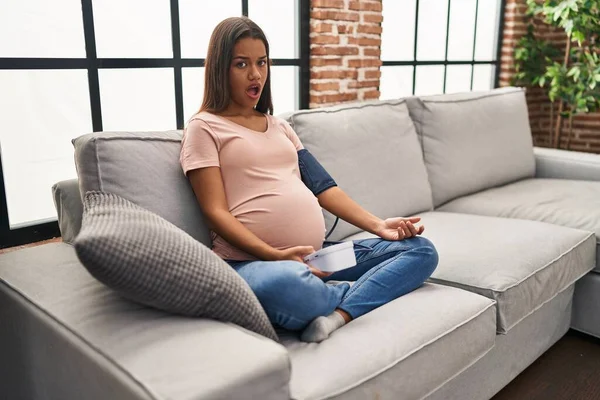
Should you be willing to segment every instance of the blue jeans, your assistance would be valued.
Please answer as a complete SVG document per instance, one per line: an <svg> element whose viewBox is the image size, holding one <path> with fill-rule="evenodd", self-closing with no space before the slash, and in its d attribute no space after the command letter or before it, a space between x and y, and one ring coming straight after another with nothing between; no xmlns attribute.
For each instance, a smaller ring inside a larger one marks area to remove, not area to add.
<svg viewBox="0 0 600 400"><path fill-rule="evenodd" d="M250 286L265 310L270 320L274 325L290 330L301 330L316 317L328 315L338 308L348 313L352 318L356 318L417 288L432 274L438 264L438 257L436 249L428 239L419 236L399 241L387 241L378 238L353 241L356 244L369 247L370 251L355 250L357 265L334 273L323 280L313 275L304 263L293 261L227 261ZM356 281L353 285L346 283L325 283L329 281Z"/></svg>

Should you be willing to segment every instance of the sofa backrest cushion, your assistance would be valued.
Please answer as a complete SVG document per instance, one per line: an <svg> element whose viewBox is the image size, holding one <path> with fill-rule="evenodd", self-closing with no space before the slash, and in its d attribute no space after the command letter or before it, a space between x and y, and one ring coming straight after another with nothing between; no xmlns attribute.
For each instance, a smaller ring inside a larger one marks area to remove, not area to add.
<svg viewBox="0 0 600 400"><path fill-rule="evenodd" d="M343 190L362 206L374 214L382 218L397 216L405 216L432 209L431 192L424 163L415 128L410 118L407 106L404 100L346 104L318 109L299 111L285 116L305 146L325 168ZM344 239L360 230L347 223L340 221L329 239L336 240ZM331 214L325 212L327 229L329 232L335 220Z"/></svg>
<svg viewBox="0 0 600 400"><path fill-rule="evenodd" d="M423 148L423 155L429 178L435 207L455 198L522 179L533 177L535 172L535 163L532 139L524 90L519 88L505 88L484 92L480 92L408 98L407 102L411 115L420 137Z"/></svg>
<svg viewBox="0 0 600 400"><path fill-rule="evenodd" d="M113 193L159 215L206 245L210 246L210 232L202 214L191 186L183 173L179 160L182 136L180 131L168 131L164 132L104 132L92 133L76 138L73 142L75 149L75 159L79 180L81 198L89 191L101 191Z"/></svg>

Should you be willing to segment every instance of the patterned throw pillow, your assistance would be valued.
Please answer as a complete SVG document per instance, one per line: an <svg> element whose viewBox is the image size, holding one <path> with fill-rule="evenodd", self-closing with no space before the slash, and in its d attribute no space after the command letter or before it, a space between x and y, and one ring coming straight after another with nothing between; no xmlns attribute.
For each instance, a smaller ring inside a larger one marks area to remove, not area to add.
<svg viewBox="0 0 600 400"><path fill-rule="evenodd" d="M102 192L87 192L84 201L84 210L81 230L74 242L76 252L81 262L96 279L128 298L139 303L169 312L196 317L205 317L233 323L277 341L277 336L258 300L244 280L226 263L208 248L163 218L116 195Z"/></svg>

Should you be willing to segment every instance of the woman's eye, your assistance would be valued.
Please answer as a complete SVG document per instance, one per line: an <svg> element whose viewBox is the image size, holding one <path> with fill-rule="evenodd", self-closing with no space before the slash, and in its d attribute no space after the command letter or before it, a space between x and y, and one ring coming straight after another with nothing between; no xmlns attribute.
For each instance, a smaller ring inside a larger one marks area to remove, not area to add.
<svg viewBox="0 0 600 400"><path fill-rule="evenodd" d="M259 66L263 66L266 65L267 61L266 63L266 60L261 60L258 62Z"/></svg>
<svg viewBox="0 0 600 400"><path fill-rule="evenodd" d="M236 67L240 68L244 68L246 65L246 63L244 62L238 62L236 65Z"/></svg>

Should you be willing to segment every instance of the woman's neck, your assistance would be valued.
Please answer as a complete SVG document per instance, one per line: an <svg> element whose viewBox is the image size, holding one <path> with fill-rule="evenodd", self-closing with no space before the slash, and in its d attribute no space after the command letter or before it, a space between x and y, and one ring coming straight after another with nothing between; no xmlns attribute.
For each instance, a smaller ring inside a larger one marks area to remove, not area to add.
<svg viewBox="0 0 600 400"><path fill-rule="evenodd" d="M237 116L246 117L246 118L255 116L260 113L253 108L243 108L238 106L234 104L230 104L221 114L221 115L226 116Z"/></svg>

